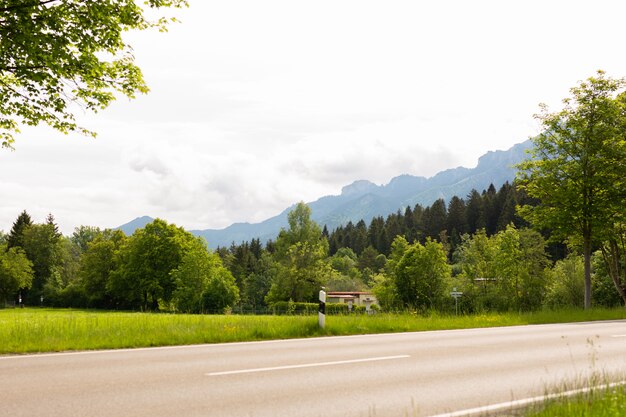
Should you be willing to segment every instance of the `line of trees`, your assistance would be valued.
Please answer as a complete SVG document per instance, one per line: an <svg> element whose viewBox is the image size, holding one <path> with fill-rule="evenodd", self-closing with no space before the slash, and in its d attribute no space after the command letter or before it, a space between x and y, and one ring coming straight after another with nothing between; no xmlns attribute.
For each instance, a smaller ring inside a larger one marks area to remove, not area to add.
<svg viewBox="0 0 626 417"><path fill-rule="evenodd" d="M51 214L43 224L34 224L25 210L16 220L9 234L1 237L0 256L0 301L21 299L26 305L36 305L147 310L168 310L188 312L218 312L237 303L240 294L234 279L217 254L208 250L205 241L192 235L181 228L158 219L129 236L118 230L101 230L95 227L81 226L69 237L61 236Z"/></svg>
<svg viewBox="0 0 626 417"><path fill-rule="evenodd" d="M31 305L45 301L47 305L197 312L222 311L227 308L259 311L276 302L314 302L320 286L339 291L373 290L384 309L443 310L451 309L450 289L456 288L464 292L460 307L465 311L533 310L544 307L605 305L610 306L626 302L626 183L626 80L613 80L601 72L572 89L572 97L565 100L565 108L556 114L545 111L538 116L546 131L536 138L532 157L520 166L519 182L472 192L464 199L438 200L429 207L415 206L388 216L374 218L367 227L363 220L329 231L312 221L309 206L300 202L288 217L289 225L275 240L262 244L258 239L210 252L204 242L178 227L158 219L127 237L122 232L86 227L77 228L72 237L61 236L51 214L43 224L34 224L26 212L19 215L8 236L0 234L0 297L11 299L21 296Z"/></svg>
<svg viewBox="0 0 626 417"><path fill-rule="evenodd" d="M385 255L369 245L358 254L346 245L330 253L330 239L310 217L310 207L300 202L289 215L289 228L281 231L276 240L263 245L258 239L211 252L204 241L173 225L158 219L129 236L118 230L105 230L84 226L77 228L69 238L59 234L51 214L44 224L34 224L26 212L20 214L9 234L0 238L3 247L0 274L0 297L11 300L21 294L26 304L43 305L116 309L159 310L187 312L266 311L272 304L286 301L314 302L321 285L336 291L374 291L383 309L424 311L432 309L450 311L454 307L448 293L453 287L465 292L460 305L464 312L515 310L534 310L542 307L583 306L584 272L582 257L573 253L553 265L547 253L544 237L537 231L512 224L490 235L484 227L473 234L464 233L453 251L445 232L438 238L411 239L411 234L397 234ZM594 258L596 269L593 281L596 305L619 305L619 295L611 289L609 275L599 251Z"/></svg>
<svg viewBox="0 0 626 417"><path fill-rule="evenodd" d="M358 255L369 248L373 248L379 253L389 256L395 236L403 236L410 242L418 241L423 244L428 238L445 241L449 246L450 254L454 252L465 234L473 234L482 229L490 236L506 228L510 223L518 227L527 227L528 223L516 214L516 206L531 203L524 192L514 185L507 182L497 190L493 184L481 192L473 189L465 199L455 196L447 203L442 199L438 199L430 206L424 207L418 203L413 207L407 206L403 211L399 210L385 218L381 216L373 218L368 226L362 219L355 224L351 222L330 232L324 227L324 235L328 238L330 254L334 254L341 248L350 248Z"/></svg>

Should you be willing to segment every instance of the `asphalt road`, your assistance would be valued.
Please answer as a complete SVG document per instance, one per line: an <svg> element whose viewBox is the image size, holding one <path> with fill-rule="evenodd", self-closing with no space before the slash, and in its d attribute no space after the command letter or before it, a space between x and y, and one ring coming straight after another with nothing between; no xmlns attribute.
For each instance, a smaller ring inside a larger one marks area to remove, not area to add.
<svg viewBox="0 0 626 417"><path fill-rule="evenodd" d="M17 356L0 356L0 416L91 416L169 416L324 416L426 416L540 395L565 379L574 380L599 371L626 373L626 321L605 322L342 337L145 349Z"/></svg>

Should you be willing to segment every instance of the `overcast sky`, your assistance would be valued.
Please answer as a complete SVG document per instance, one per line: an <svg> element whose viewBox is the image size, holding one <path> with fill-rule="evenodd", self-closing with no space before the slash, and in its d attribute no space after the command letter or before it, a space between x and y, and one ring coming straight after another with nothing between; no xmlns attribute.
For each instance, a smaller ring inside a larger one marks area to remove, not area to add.
<svg viewBox="0 0 626 417"><path fill-rule="evenodd" d="M260 222L298 201L312 201L324 195L341 193L341 187L361 178L383 185L399 174L431 176L441 170L460 166L475 167L479 156L491 150L505 150L540 131L533 117L542 101L556 111L572 86L603 68L612 77L626 76L625 1L479 1L398 1L190 0L191 8L176 13L182 23L171 26L169 33L144 32L127 36L152 92L133 101L123 98L98 115L79 114L81 124L98 131L97 139L59 134L44 126L24 130L15 143L16 151L0 150L0 230L7 231L24 208L39 223L51 212L66 235L79 225L115 227L142 215L160 217L189 229L223 228L234 222Z"/></svg>

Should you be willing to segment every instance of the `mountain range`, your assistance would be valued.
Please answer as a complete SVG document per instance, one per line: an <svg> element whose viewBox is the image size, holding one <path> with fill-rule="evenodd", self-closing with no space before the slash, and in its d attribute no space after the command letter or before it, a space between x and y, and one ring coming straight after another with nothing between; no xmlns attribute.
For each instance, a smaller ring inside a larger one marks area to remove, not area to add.
<svg viewBox="0 0 626 417"><path fill-rule="evenodd" d="M372 218L387 215L410 206L420 205L429 206L438 199L443 198L446 202L455 195L464 198L474 189L481 191L493 184L498 188L507 181L512 182L516 174L515 165L528 157L526 150L532 147L532 141L528 140L505 151L491 151L480 157L475 168L458 167L440 172L429 178L404 174L394 178L387 185L378 185L366 180L359 180L342 188L341 194L322 197L308 204L312 212L312 219L322 226L326 225L329 231L350 221L355 223L362 219L369 223ZM204 237L212 248L228 246L233 242L238 243L258 237L263 243L270 239L275 239L281 228L288 228L287 215L293 208L294 204L279 214L259 223L236 223L223 229L189 230L195 235ZM152 218L144 215L118 228L129 234L151 222Z"/></svg>

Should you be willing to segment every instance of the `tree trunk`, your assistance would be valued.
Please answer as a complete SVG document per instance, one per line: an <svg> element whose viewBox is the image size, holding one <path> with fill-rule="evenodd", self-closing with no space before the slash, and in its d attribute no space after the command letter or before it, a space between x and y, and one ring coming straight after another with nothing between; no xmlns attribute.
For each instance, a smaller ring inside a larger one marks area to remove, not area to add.
<svg viewBox="0 0 626 417"><path fill-rule="evenodd" d="M584 297L584 309L591 309L591 240L589 236L584 236L583 241L584 263L585 292Z"/></svg>

